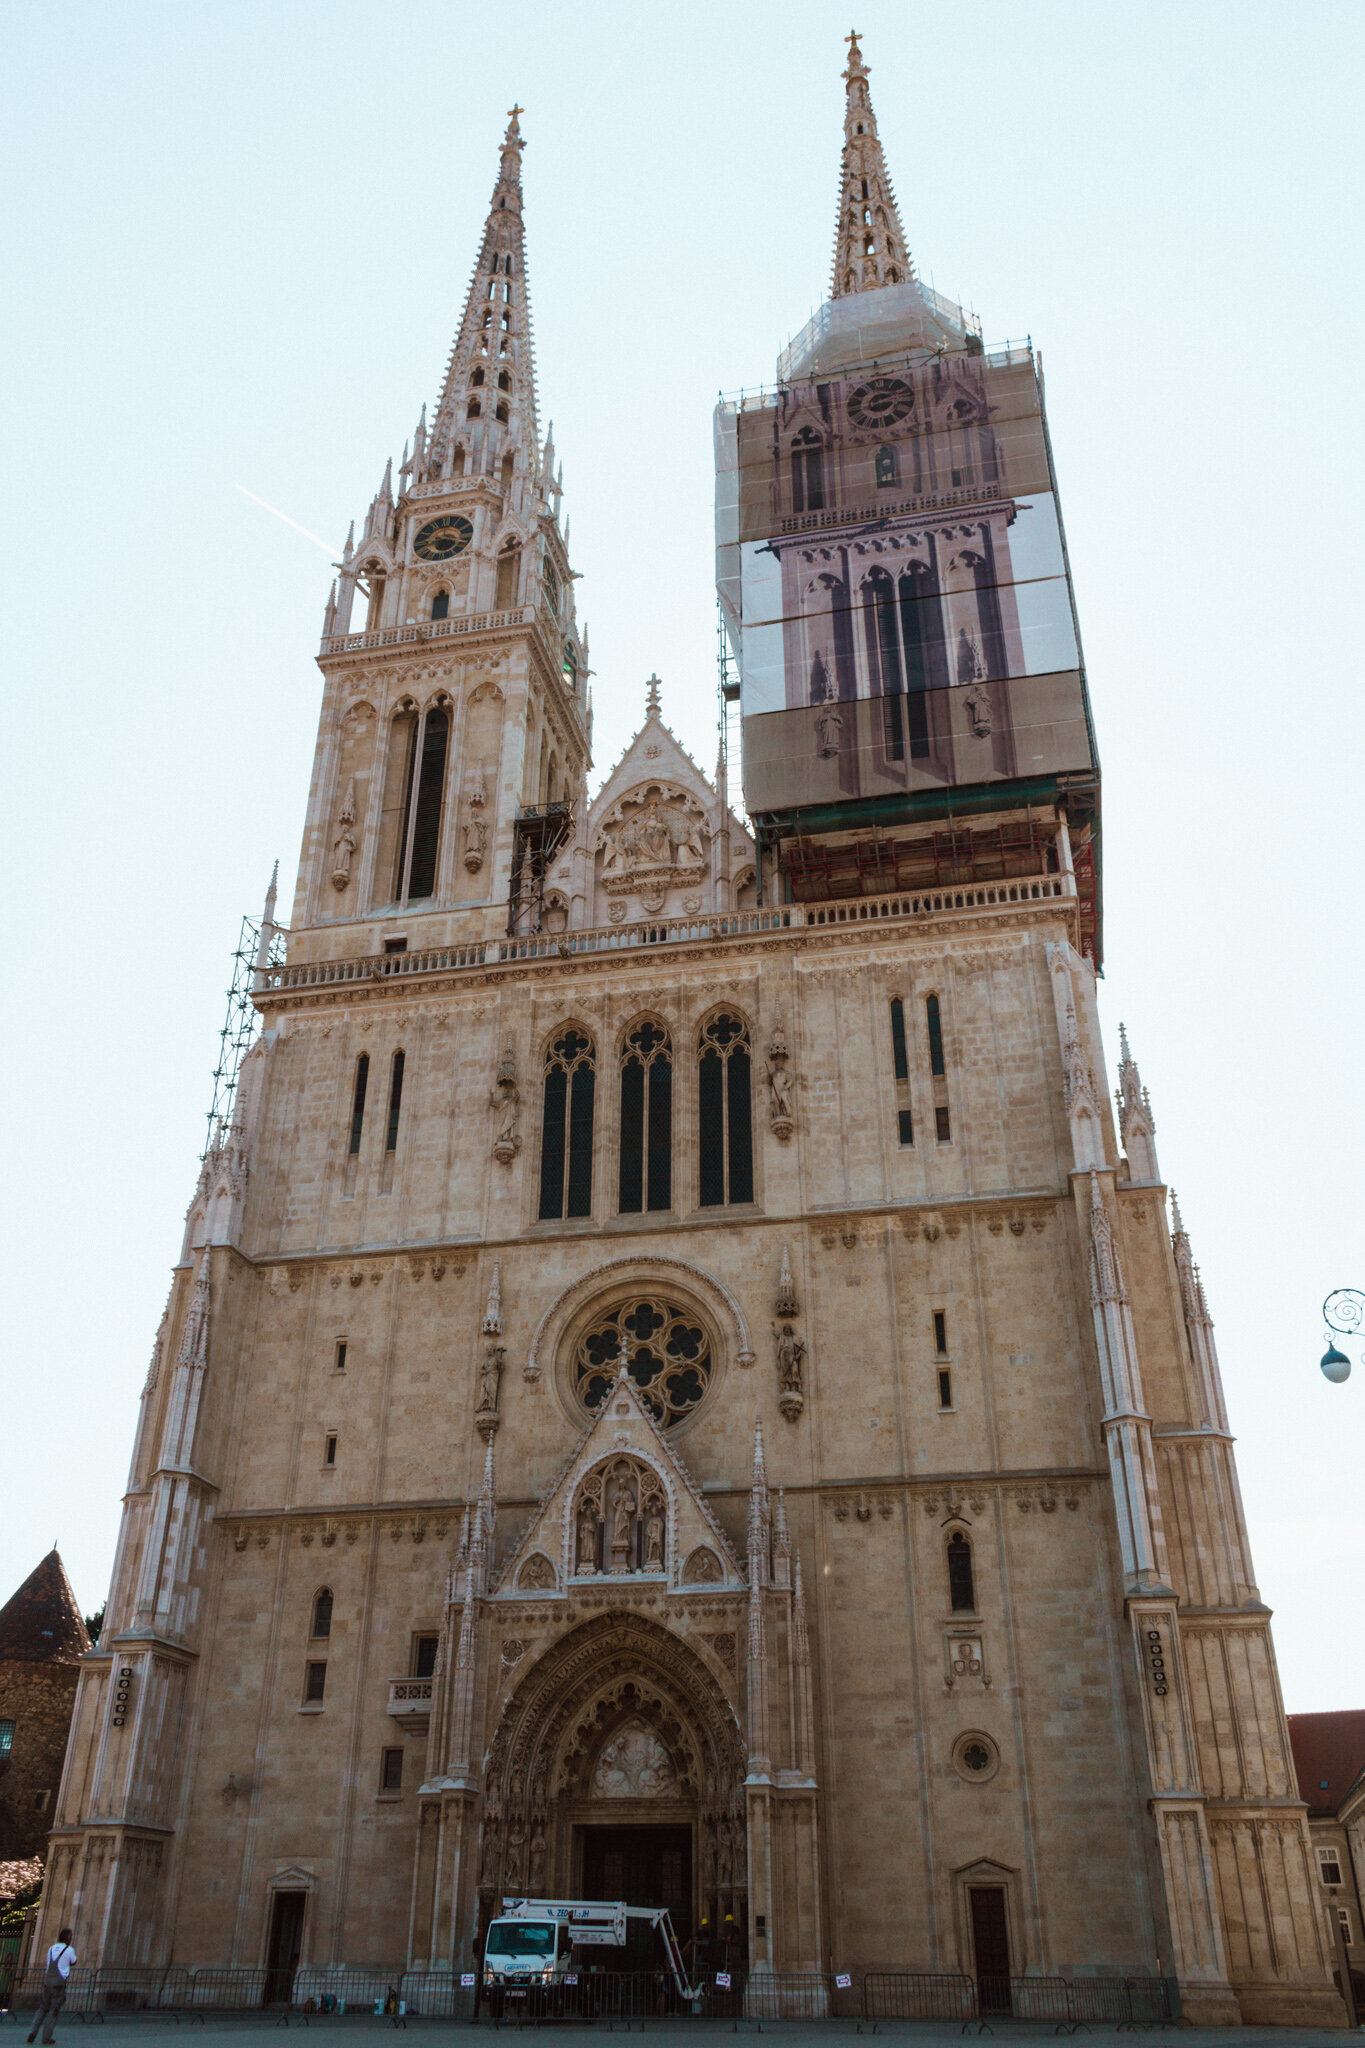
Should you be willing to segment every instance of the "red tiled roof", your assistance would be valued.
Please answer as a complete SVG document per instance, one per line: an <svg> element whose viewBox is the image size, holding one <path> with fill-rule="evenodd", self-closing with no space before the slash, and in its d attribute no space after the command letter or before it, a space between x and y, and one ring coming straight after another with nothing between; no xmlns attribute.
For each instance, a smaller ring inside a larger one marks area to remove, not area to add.
<svg viewBox="0 0 1365 2048"><path fill-rule="evenodd" d="M1365 1709L1287 1716L1300 1795L1307 1802L1311 1816L1322 1817L1336 1812L1365 1766Z"/></svg>
<svg viewBox="0 0 1365 2048"><path fill-rule="evenodd" d="M73 1663L92 1646L60 1558L54 1548L40 1563L0 1611L0 1661Z"/></svg>

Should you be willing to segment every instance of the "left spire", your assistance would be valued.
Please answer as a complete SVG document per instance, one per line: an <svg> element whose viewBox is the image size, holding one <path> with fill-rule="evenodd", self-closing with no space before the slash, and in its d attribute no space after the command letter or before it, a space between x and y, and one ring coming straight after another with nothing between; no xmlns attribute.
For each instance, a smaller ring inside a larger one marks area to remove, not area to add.
<svg viewBox="0 0 1365 2048"><path fill-rule="evenodd" d="M414 448L413 480L416 484L462 474L533 478L538 451L537 413L522 203L520 106L510 110L498 171L460 327L451 352L440 397L429 427L423 426Z"/></svg>

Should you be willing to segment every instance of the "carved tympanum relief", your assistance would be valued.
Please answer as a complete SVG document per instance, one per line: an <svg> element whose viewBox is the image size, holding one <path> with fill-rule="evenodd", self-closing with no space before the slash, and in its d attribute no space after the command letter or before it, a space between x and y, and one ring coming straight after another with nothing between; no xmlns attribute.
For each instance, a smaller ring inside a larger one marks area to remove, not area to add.
<svg viewBox="0 0 1365 2048"><path fill-rule="evenodd" d="M624 1727L605 1745L598 1758L590 1785L593 1798L667 1798L678 1791L676 1772L668 1752L655 1734L638 1721Z"/></svg>
<svg viewBox="0 0 1365 2048"><path fill-rule="evenodd" d="M709 871L704 810L694 797L677 785L662 781L645 784L620 799L601 823L597 844L602 856L601 882L609 897L635 893L646 910L661 909L670 887L681 885L695 886Z"/></svg>

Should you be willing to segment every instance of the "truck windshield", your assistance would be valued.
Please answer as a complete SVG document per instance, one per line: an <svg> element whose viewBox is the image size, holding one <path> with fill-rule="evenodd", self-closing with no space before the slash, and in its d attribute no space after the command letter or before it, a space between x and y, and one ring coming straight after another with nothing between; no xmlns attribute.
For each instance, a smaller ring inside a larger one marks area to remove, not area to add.
<svg viewBox="0 0 1365 2048"><path fill-rule="evenodd" d="M555 1928L552 1924L503 1920L493 1922L488 1931L486 1953L490 1955L522 1955L551 1956L555 1948Z"/></svg>

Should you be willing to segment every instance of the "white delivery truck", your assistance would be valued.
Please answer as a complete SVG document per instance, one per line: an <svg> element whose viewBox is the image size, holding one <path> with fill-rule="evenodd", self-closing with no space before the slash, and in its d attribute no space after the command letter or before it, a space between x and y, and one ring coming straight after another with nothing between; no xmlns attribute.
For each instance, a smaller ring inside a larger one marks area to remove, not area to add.
<svg viewBox="0 0 1365 2048"><path fill-rule="evenodd" d="M680 2000L691 2002L699 1993L688 1982L686 1968L667 1908L632 1907L623 1902L548 1900L504 1897L501 1913L488 1925L483 1962L483 1988L496 2014L508 1999L527 2002L554 2007L562 2004L565 1979L576 1980L579 1974L573 1949L585 1947L625 1947L629 1922L646 1923L658 1932L663 1951L656 1966L669 1972Z"/></svg>

